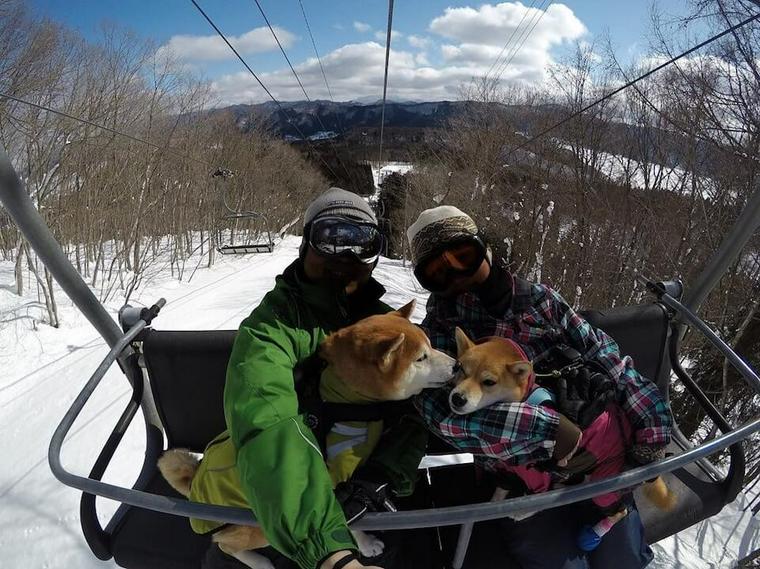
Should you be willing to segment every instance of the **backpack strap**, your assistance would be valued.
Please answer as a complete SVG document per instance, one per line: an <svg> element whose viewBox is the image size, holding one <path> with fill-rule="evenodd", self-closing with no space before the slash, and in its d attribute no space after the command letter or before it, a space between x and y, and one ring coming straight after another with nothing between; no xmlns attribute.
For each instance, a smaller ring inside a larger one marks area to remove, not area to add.
<svg viewBox="0 0 760 569"><path fill-rule="evenodd" d="M350 554L344 557L338 561L333 565L333 569L342 569L351 562L355 560L360 561L359 555L354 550Z"/></svg>

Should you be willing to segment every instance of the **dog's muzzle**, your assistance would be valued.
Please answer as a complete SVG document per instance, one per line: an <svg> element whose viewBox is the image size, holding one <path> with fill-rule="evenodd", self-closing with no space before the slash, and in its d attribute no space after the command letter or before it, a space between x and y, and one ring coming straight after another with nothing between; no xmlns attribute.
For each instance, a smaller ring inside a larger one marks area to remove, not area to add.
<svg viewBox="0 0 760 569"><path fill-rule="evenodd" d="M467 398L460 393L455 391L452 391L449 397L449 402L451 407L455 412L460 410L466 406L467 402Z"/></svg>

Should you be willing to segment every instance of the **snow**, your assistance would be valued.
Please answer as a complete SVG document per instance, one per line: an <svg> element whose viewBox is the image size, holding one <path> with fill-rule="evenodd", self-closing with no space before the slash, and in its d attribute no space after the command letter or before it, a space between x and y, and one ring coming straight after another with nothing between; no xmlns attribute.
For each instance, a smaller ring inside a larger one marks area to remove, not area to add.
<svg viewBox="0 0 760 569"><path fill-rule="evenodd" d="M371 165L374 184L375 188L379 190L380 185L383 181L385 177L394 172L403 175L413 170L414 166L413 164L404 162L388 162L379 167L375 164Z"/></svg>
<svg viewBox="0 0 760 569"><path fill-rule="evenodd" d="M312 141L327 140L337 137L338 133L329 130L327 131L319 131L309 136L308 139Z"/></svg>
<svg viewBox="0 0 760 569"><path fill-rule="evenodd" d="M61 325L57 330L39 322L41 313L33 283L22 298L14 294L13 264L0 260L0 400L0 455L3 461L0 470L0 568L89 569L117 566L113 561L99 562L90 552L79 529L79 493L55 481L46 462L50 436L68 407L107 352L106 344L58 289ZM168 269L154 275L135 292L130 303L150 305L161 296L168 302L153 325L160 329L234 329L274 284L274 279L297 255L299 237L287 237L278 244L273 254L219 257L213 268L198 268L190 282L173 280ZM715 517L655 545L657 556L652 568L734 568L737 559L760 547L757 518L742 510L749 498L743 495ZM96 456L129 398L130 388L118 369L111 369L75 424L63 448L63 465L74 473L87 476ZM401 261L382 258L374 274L387 288L386 302L399 307L414 298L418 300L413 319L418 322L423 316L427 293L416 284L409 266L404 267ZM103 480L130 487L142 462L144 425L137 415ZM106 523L117 505L107 500L98 501L100 522ZM114 318L121 302L114 299L106 307Z"/></svg>
<svg viewBox="0 0 760 569"><path fill-rule="evenodd" d="M594 154L591 149L583 147L577 150L583 154L584 160L593 165L599 172L610 180L624 186L629 182L632 188L647 189L647 179L649 184L668 191L679 192L690 192L692 185L696 186L704 199L711 199L719 192L714 180L704 176L696 176L677 166L669 167L654 163L645 164L624 156L601 151L596 151L596 163L594 163ZM573 152L573 147L570 143L557 139L553 139L562 147Z"/></svg>

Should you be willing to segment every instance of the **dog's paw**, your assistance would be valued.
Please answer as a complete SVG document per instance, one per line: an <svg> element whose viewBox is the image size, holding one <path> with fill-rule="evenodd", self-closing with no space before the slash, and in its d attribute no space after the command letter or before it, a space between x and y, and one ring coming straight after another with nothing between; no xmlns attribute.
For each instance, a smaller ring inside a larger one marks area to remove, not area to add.
<svg viewBox="0 0 760 569"><path fill-rule="evenodd" d="M273 563L267 558L251 550L241 551L231 555L242 563L252 569L276 569Z"/></svg>
<svg viewBox="0 0 760 569"><path fill-rule="evenodd" d="M366 533L362 531L355 530L353 533L359 547L362 556L370 558L380 555L383 551L385 546L383 541L371 534Z"/></svg>

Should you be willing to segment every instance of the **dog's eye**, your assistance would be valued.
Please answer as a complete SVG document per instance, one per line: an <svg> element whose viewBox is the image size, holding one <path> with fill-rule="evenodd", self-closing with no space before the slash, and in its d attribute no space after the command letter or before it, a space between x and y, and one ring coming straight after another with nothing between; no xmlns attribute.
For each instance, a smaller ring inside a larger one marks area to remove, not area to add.
<svg viewBox="0 0 760 569"><path fill-rule="evenodd" d="M421 357L416 360L417 362L421 362L427 359L428 357L428 355L426 353L421 356Z"/></svg>
<svg viewBox="0 0 760 569"><path fill-rule="evenodd" d="M492 386L496 384L496 381L495 381L491 379L486 379L482 381L482 385L487 386Z"/></svg>
<svg viewBox="0 0 760 569"><path fill-rule="evenodd" d="M463 367L461 363L462 362L456 361L452 369L452 373L457 374L463 371Z"/></svg>

